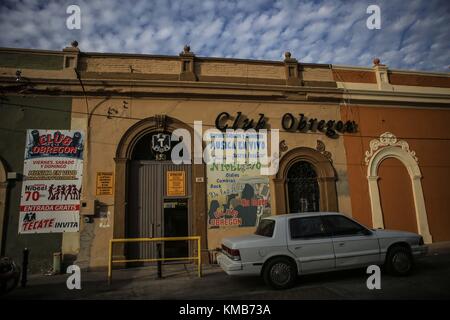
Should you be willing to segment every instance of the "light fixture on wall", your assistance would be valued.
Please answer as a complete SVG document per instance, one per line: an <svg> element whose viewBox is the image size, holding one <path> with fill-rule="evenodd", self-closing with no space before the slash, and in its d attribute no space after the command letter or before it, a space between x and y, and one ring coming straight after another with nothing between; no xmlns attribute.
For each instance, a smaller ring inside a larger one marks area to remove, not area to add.
<svg viewBox="0 0 450 320"><path fill-rule="evenodd" d="M17 69L15 73L15 79L16 85L9 87L11 89L21 94L25 93L29 90L34 88L34 86L30 80L30 79L23 76L22 73L21 69Z"/></svg>
<svg viewBox="0 0 450 320"><path fill-rule="evenodd" d="M17 69L15 74L16 76L16 82L18 82L22 81L22 74L21 76L22 71L19 69Z"/></svg>

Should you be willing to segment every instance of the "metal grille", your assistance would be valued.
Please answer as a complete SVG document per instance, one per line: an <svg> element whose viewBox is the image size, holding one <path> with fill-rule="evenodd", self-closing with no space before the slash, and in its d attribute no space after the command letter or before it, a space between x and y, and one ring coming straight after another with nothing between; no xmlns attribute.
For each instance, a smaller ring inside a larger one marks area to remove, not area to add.
<svg viewBox="0 0 450 320"><path fill-rule="evenodd" d="M308 162L304 161L300 161L296 163L288 170L287 181L289 204L289 209L290 213L305 212L316 212L320 210L319 206L320 200L320 193L318 184L316 171L315 171L313 166Z"/></svg>

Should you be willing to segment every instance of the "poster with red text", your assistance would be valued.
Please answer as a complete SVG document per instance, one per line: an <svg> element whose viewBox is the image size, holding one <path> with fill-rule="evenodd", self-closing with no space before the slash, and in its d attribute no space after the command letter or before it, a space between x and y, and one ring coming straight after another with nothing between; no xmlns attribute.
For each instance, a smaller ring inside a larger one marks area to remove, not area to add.
<svg viewBox="0 0 450 320"><path fill-rule="evenodd" d="M213 229L231 227L252 227L257 226L262 218L271 215L269 182L269 178L260 174L261 163L232 164L212 164L207 166L208 216L208 228Z"/></svg>
<svg viewBox="0 0 450 320"><path fill-rule="evenodd" d="M83 157L84 143L84 133L79 130L49 130L29 129L27 133L25 151L22 189L20 207L19 234L38 233L78 232L79 228L79 213L82 188Z"/></svg>

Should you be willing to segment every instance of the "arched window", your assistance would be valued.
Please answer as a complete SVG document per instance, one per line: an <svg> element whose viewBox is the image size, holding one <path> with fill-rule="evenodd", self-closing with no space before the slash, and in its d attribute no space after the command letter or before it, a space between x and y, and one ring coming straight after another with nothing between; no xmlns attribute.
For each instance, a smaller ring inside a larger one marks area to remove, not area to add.
<svg viewBox="0 0 450 320"><path fill-rule="evenodd" d="M320 196L320 192L317 178L317 174L313 166L308 161L298 161L292 165L288 172L287 177L288 196L289 204L289 213L306 212L315 212L319 211Z"/></svg>

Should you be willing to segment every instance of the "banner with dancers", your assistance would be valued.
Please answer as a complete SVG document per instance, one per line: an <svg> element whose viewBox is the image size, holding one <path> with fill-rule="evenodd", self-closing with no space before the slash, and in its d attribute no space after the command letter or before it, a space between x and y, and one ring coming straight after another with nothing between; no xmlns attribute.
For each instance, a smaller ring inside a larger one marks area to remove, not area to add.
<svg viewBox="0 0 450 320"><path fill-rule="evenodd" d="M84 145L84 133L79 130L34 130L27 130L22 188L20 208L19 233L39 233L74 232L79 231L79 213L82 188L83 157Z"/></svg>

